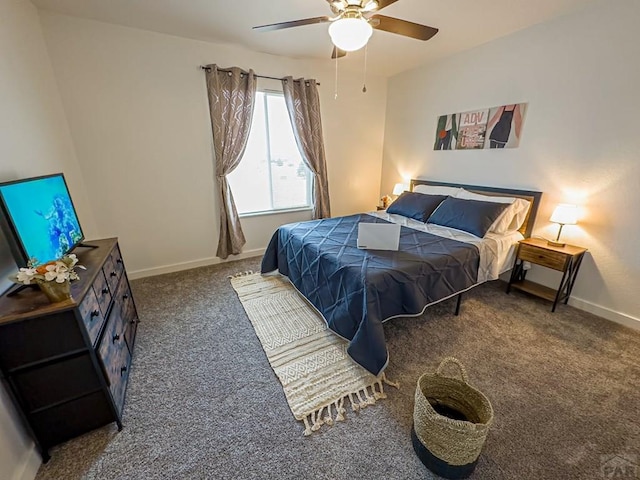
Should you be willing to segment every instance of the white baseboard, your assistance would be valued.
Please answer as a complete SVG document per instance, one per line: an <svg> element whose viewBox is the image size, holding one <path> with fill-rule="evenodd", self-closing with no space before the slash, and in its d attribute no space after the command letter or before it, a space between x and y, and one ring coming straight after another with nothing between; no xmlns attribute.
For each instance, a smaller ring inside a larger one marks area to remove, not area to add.
<svg viewBox="0 0 640 480"><path fill-rule="evenodd" d="M266 248L260 248L247 251L235 256L230 257L224 260L218 257L213 257L146 269L133 271L128 272L128 276L131 280L170 273L206 266L260 256L264 254ZM624 314L576 297L569 298L569 304L577 308L594 314L611 321L618 323L636 330L640 330L640 319Z"/></svg>
<svg viewBox="0 0 640 480"><path fill-rule="evenodd" d="M612 310L582 299L571 296L568 303L578 309L583 310L619 324L629 327L636 330L640 330L640 319L631 316L623 313Z"/></svg>
<svg viewBox="0 0 640 480"><path fill-rule="evenodd" d="M247 251L237 255L232 256L224 260L218 257L212 257L186 262L139 270L131 271L127 271L128 278L132 280L142 278L170 273L211 265L250 258L263 255L265 251L265 248L260 248Z"/></svg>
<svg viewBox="0 0 640 480"><path fill-rule="evenodd" d="M24 459L20 468L17 468L13 476L13 480L34 480L41 464L41 458L36 449L35 444L32 444L30 450L24 455Z"/></svg>

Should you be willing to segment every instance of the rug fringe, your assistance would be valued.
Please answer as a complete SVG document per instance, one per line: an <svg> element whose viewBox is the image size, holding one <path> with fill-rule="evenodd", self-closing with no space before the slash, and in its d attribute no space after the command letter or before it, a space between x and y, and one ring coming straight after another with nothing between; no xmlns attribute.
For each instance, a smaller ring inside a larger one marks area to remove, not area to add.
<svg viewBox="0 0 640 480"><path fill-rule="evenodd" d="M344 407L344 402L348 397L352 411L356 412L369 406L375 404L377 400L388 398L382 384L386 384L399 389L401 384L389 380L384 372L374 383L362 389L347 394L333 402L309 413L302 418L305 428L303 435L308 436L317 431L324 425L332 426L336 423L345 420L346 409ZM326 415L323 419L323 413L326 408ZM335 410L335 418L333 413L331 409Z"/></svg>
<svg viewBox="0 0 640 480"><path fill-rule="evenodd" d="M393 382L391 381L387 378L385 373L383 371L382 376L382 381L387 384L396 388L396 389L400 389L400 385L399 382ZM382 388L382 386L380 383L380 387Z"/></svg>
<svg viewBox="0 0 640 480"><path fill-rule="evenodd" d="M251 270L247 270L247 271L235 273L235 274L230 275L226 278L231 279L246 276L256 273Z"/></svg>

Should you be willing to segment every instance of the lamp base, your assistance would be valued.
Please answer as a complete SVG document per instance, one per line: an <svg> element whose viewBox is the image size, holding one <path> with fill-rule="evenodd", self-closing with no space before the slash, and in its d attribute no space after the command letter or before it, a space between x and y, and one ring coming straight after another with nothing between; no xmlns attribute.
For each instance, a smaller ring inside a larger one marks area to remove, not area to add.
<svg viewBox="0 0 640 480"><path fill-rule="evenodd" d="M565 247L567 243L555 241L551 240L547 240L547 244L550 246L557 247Z"/></svg>

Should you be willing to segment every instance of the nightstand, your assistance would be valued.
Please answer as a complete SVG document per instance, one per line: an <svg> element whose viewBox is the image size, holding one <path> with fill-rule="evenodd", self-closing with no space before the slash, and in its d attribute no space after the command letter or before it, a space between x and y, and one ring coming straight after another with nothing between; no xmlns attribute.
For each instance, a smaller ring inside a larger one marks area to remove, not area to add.
<svg viewBox="0 0 640 480"><path fill-rule="evenodd" d="M558 303L563 301L567 303L577 276L580 265L587 249L582 247L567 244L563 247L550 246L545 239L529 238L519 242L511 275L506 292L509 293L512 288L526 292L548 300L553 301L552 312L554 312ZM526 271L523 267L525 261L561 272L563 275L557 290L526 280Z"/></svg>

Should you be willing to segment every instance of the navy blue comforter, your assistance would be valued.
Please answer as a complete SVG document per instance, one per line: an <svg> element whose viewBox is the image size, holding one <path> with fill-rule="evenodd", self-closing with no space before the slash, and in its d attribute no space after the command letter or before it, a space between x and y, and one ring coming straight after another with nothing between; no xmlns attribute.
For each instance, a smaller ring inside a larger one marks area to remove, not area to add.
<svg viewBox="0 0 640 480"><path fill-rule="evenodd" d="M265 273L277 270L288 278L324 317L330 329L349 341L348 353L358 363L375 375L379 374L387 364L388 356L382 322L391 317L417 314L423 311L424 307L470 287L477 282L479 250L473 245L402 227L398 251L362 250L357 248L358 222L386 222L374 216L362 214L283 225L275 232L263 257L261 271Z"/></svg>

